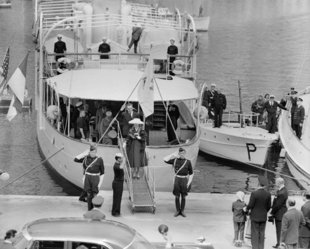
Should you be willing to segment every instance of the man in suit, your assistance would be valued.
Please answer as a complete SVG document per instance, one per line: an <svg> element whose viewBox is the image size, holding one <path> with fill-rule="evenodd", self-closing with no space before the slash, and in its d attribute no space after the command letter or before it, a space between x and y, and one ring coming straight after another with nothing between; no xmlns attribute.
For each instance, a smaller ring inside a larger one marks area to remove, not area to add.
<svg viewBox="0 0 310 249"><path fill-rule="evenodd" d="M129 121L130 121L135 118L139 118L139 114L134 110L132 103L127 103L126 109L127 110L123 112L120 119L121 119L120 122L122 131L122 135L125 139L127 137L130 127Z"/></svg>
<svg viewBox="0 0 310 249"><path fill-rule="evenodd" d="M226 108L226 104L227 104L226 100L226 96L223 94L222 93L220 89L218 89L217 92L214 97L214 127L220 128L222 124L222 120L223 110L227 109Z"/></svg>
<svg viewBox="0 0 310 249"><path fill-rule="evenodd" d="M298 98L297 101L297 106L294 110L292 118L292 127L295 132L297 137L300 139L302 134L302 130L304 119L305 114L305 110L303 106L302 105L303 100L302 98Z"/></svg>
<svg viewBox="0 0 310 249"><path fill-rule="evenodd" d="M274 95L270 95L270 100L265 103L264 108L267 111L268 115L268 119L266 129L267 129L269 133L275 133L275 132L277 128L277 116L276 118L277 111L277 107L278 107L284 110L286 110L288 109L275 101L275 97Z"/></svg>
<svg viewBox="0 0 310 249"><path fill-rule="evenodd" d="M289 198L287 202L288 210L284 215L282 220L281 237L281 246L285 246L286 249L297 249L299 234L299 229L300 225L305 224L305 220L301 211L297 210L295 207L295 200L290 199Z"/></svg>
<svg viewBox="0 0 310 249"><path fill-rule="evenodd" d="M273 201L271 213L271 219L275 221L277 244L272 247L277 248L278 248L280 244L281 226L282 217L287 210L286 204L288 197L288 192L284 184L284 179L279 177L275 179L275 184L278 190L277 191L275 197Z"/></svg>
<svg viewBox="0 0 310 249"><path fill-rule="evenodd" d="M258 189L251 193L249 204L245 210L250 211L251 227L251 243L253 249L264 249L265 229L266 228L267 214L271 206L271 194L265 189L268 184L268 180L263 176L260 175L258 178L259 185Z"/></svg>
<svg viewBox="0 0 310 249"><path fill-rule="evenodd" d="M211 85L211 89L210 90L206 90L203 95L203 99L202 104L204 106L208 109L208 115L209 119L213 119L214 117L214 99L217 92L216 91L216 84L212 83Z"/></svg>
<svg viewBox="0 0 310 249"><path fill-rule="evenodd" d="M303 249L305 249L310 248L310 227L305 225L303 225L300 227L299 234L299 247ZM305 202L303 206L301 207L301 211L304 216L305 220L308 223L310 223L310 191L307 191L304 196Z"/></svg>
<svg viewBox="0 0 310 249"><path fill-rule="evenodd" d="M94 208L91 210L86 212L83 216L84 218L94 220L100 220L105 219L106 216L102 213L100 209L104 201L104 198L102 196L98 195L92 199L92 201Z"/></svg>

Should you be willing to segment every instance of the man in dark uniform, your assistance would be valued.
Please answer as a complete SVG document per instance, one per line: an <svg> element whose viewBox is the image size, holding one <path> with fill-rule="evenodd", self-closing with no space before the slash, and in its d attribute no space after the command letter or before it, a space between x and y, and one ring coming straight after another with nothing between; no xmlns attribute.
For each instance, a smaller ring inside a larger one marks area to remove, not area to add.
<svg viewBox="0 0 310 249"><path fill-rule="evenodd" d="M304 195L304 200L305 202L301 208L301 212L302 212L306 222L306 224L302 224L299 231L299 247L303 249L307 249L310 248L310 191L308 190Z"/></svg>
<svg viewBox="0 0 310 249"><path fill-rule="evenodd" d="M226 97L225 95L221 93L220 89L219 88L214 96L214 127L216 127L220 128L222 124L222 120L223 110L227 109L226 108Z"/></svg>
<svg viewBox="0 0 310 249"><path fill-rule="evenodd" d="M174 173L175 171L174 184L173 193L175 197L176 214L175 212L174 216L176 217L180 215L184 217L186 217L185 213L184 212L186 201L185 199L188 193L188 190L192 181L193 177L193 171L191 163L191 161L185 158L186 151L182 148L179 148L179 152L177 157L173 155L167 161L165 158L165 162L173 165ZM180 195L181 197L181 204L180 201Z"/></svg>
<svg viewBox="0 0 310 249"><path fill-rule="evenodd" d="M267 129L269 133L275 133L275 132L277 128L277 116L276 118L277 112L277 107L278 107L284 110L287 110L287 108L286 108L277 102L275 101L275 97L274 95L270 95L270 100L265 103L264 106L264 110L265 108L268 114L268 119L266 129Z"/></svg>
<svg viewBox="0 0 310 249"><path fill-rule="evenodd" d="M173 63L176 59L176 57L170 55L177 55L178 53L178 48L175 44L175 40L176 39L172 38L170 40L170 47L169 45L167 49L167 53L169 56L169 74L171 75L175 75L172 71L172 65Z"/></svg>
<svg viewBox="0 0 310 249"><path fill-rule="evenodd" d="M271 206L271 194L265 189L268 185L268 181L265 177L260 175L258 178L259 185L258 189L251 193L250 200L248 205L246 208L246 212L250 211L251 227L251 243L253 249L264 249L265 233L266 224L267 218L267 214Z"/></svg>
<svg viewBox="0 0 310 249"><path fill-rule="evenodd" d="M276 193L275 197L273 201L271 213L272 217L269 217L269 222L271 219L275 221L276 230L277 244L272 247L277 248L278 248L280 244L281 226L282 217L287 210L286 202L288 198L288 192L284 184L284 179L279 177L275 179L275 184L278 189Z"/></svg>
<svg viewBox="0 0 310 249"><path fill-rule="evenodd" d="M126 110L121 114L120 119L120 123L122 132L122 136L125 138L127 137L130 127L129 121L130 121L135 118L139 118L139 114L134 110L132 103L127 103Z"/></svg>
<svg viewBox="0 0 310 249"><path fill-rule="evenodd" d="M61 53L61 54L66 52L67 51L66 44L66 43L62 41L62 36L63 35L59 34L57 36L58 41L56 43L55 41L54 48L54 53ZM55 56L56 63L57 61L58 63L58 59L64 57L64 55L59 55Z"/></svg>
<svg viewBox="0 0 310 249"><path fill-rule="evenodd" d="M132 46L133 44L134 46L134 53L137 53L137 48L139 40L141 36L143 30L141 26L141 24L135 24L137 25L132 28L132 36L129 46L128 44L128 49L127 51L129 52Z"/></svg>
<svg viewBox="0 0 310 249"><path fill-rule="evenodd" d="M98 52L103 53L109 53L111 50L110 46L107 42L107 40L104 36L102 39L102 43L100 45L98 49ZM100 54L100 59L108 59L110 58L109 55L105 54L101 55Z"/></svg>
<svg viewBox="0 0 310 249"><path fill-rule="evenodd" d="M112 215L116 217L120 216L121 207L121 203L123 191L124 173L124 171L123 166L124 168L123 160L123 156L120 152L115 155L115 160L116 160L113 168L114 172L114 179L112 183L113 194Z"/></svg>
<svg viewBox="0 0 310 249"><path fill-rule="evenodd" d="M100 157L96 157L97 150L96 146L92 145L90 147L89 154L86 156L81 158L77 158L77 157L73 160L76 162L82 162L83 164L84 176L83 180L84 186L84 190L87 194L88 210L91 210L93 207L92 200L98 193L103 181L105 171L104 166L103 159Z"/></svg>
<svg viewBox="0 0 310 249"><path fill-rule="evenodd" d="M293 114L292 115L292 127L295 132L296 136L300 139L302 134L302 130L305 114L305 110L303 106L302 105L303 100L302 98L298 98L297 101L297 106L294 110Z"/></svg>
<svg viewBox="0 0 310 249"><path fill-rule="evenodd" d="M203 99L202 104L204 106L208 109L208 118L210 119L214 119L214 99L216 92L216 84L212 83L211 85L211 89L210 90L206 90L203 95Z"/></svg>
<svg viewBox="0 0 310 249"><path fill-rule="evenodd" d="M172 141L176 140L176 133L177 125L177 121L180 115L179 111L178 106L173 103L170 103L168 107L168 113L169 117L167 119L167 130L168 142L172 142Z"/></svg>

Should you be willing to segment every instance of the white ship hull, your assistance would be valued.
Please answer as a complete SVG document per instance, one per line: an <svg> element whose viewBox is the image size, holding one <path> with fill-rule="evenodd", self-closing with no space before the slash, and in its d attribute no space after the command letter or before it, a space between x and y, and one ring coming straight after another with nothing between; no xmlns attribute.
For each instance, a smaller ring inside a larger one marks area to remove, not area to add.
<svg viewBox="0 0 310 249"><path fill-rule="evenodd" d="M278 136L274 134L270 134L265 130L261 128L248 126L243 128L234 128L224 125L220 128L212 128L212 125L204 123L200 125L201 130L200 145L200 150L208 154L222 158L240 162L242 163L262 166L266 161L268 150L272 143L278 139Z"/></svg>
<svg viewBox="0 0 310 249"><path fill-rule="evenodd" d="M82 143L79 141L65 136L52 127L45 118L44 129L37 128L37 132L40 149L45 158L47 158L63 147L64 149L59 152L48 160L48 162L55 171L64 178L73 184L81 188L83 187L82 180L82 164L73 161L74 157L89 148L89 143ZM171 165L164 163L163 159L164 157L177 151L178 147L176 146L162 146L158 147L148 147L146 150L149 157L149 166L147 166L154 178L156 191L171 191L172 189L173 170ZM117 146L108 146L98 145L98 155L104 159L105 173L102 189L107 190L112 189L112 182L114 177L113 168L115 160L115 153L120 152ZM192 143L184 144L181 146L187 150L187 158L191 160L193 167L195 166L198 154L199 146L199 139L197 138Z"/></svg>
<svg viewBox="0 0 310 249"><path fill-rule="evenodd" d="M310 109L310 89L309 86L307 90L306 88L299 96L303 98L303 105L305 109L305 118L303 126L302 136L300 141L296 136L294 132L291 127L290 122L290 112L282 112L279 121L279 131L281 142L286 152L286 161L291 173L296 179L300 185L307 189L309 187L310 179L310 167L309 163L310 159L310 131L309 127L310 119L309 113Z"/></svg>

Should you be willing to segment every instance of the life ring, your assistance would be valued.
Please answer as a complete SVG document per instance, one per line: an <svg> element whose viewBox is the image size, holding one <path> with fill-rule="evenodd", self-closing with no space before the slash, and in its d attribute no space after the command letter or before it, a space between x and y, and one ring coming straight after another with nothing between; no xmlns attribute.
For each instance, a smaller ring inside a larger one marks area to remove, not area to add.
<svg viewBox="0 0 310 249"><path fill-rule="evenodd" d="M177 59L179 60L175 60L172 64L172 72L177 75L180 74L184 73L185 71L185 65L184 61Z"/></svg>

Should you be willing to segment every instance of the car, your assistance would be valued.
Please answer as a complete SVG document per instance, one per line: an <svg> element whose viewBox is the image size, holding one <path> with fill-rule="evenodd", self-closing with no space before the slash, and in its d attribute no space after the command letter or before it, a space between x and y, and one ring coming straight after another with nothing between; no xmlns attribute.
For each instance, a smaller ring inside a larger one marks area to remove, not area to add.
<svg viewBox="0 0 310 249"><path fill-rule="evenodd" d="M17 249L78 249L82 248L93 249L120 249L124 248L129 249L155 249L156 247L149 242L140 234L132 228L119 222L108 220L89 220L82 218L69 218L48 218L36 220L25 225L14 241L13 246Z"/></svg>

